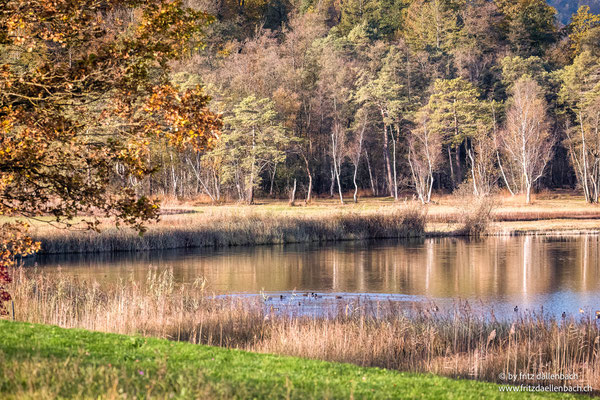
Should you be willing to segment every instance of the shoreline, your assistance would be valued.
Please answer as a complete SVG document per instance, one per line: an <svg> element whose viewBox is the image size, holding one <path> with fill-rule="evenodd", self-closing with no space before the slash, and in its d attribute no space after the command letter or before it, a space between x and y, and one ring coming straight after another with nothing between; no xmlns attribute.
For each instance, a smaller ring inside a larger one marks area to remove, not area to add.
<svg viewBox="0 0 600 400"><path fill-rule="evenodd" d="M476 238L477 236L466 234L457 229L449 230L431 230L420 233L408 231L402 232L397 232L393 235L382 235L366 236L361 232L357 233L351 231L343 232L332 238L326 237L327 232L318 232L318 238L307 237L295 240L293 232L288 238L277 235L265 239L247 237L240 240L240 236L246 236L237 232L232 232L229 238L195 240L194 236L201 236L206 234L206 230L191 231L187 229L170 229L168 233L152 231L143 236L139 236L133 231L122 229L113 229L99 233L63 231L63 236L51 236L41 237L34 235L34 239L42 242L42 250L37 254L44 255L133 252L137 252L184 249L243 247L297 244L330 244L339 242L379 240L398 240L444 238ZM494 228L478 236L483 238L494 237L513 237L528 236L551 237L583 236L588 235L595 236L600 235L600 228L574 229L566 224L565 228L535 229L525 227L509 228L501 227L509 222L496 222ZM600 220L576 220L580 222L593 222L600 225ZM176 236L176 241L165 240L165 236ZM574 220L560 220L570 222ZM52 249L48 251L44 247ZM558 220L547 220L555 222Z"/></svg>
<svg viewBox="0 0 600 400"><path fill-rule="evenodd" d="M165 204L160 221L148 226L148 230L142 237L129 228L116 228L111 220L101 220L100 233L54 228L43 222L32 223L31 236L42 243L41 254L56 254L143 251L194 248L223 248L241 246L311 243L328 243L359 240L493 236L568 236L600 234L600 209L585 203L580 197L574 196L557 199L539 199L532 205L525 205L512 198L497 198L491 212L483 215L479 206L447 195L428 207L412 202L395 203L385 199L371 199L355 204L340 205L330 200L319 200L307 205L292 207L279 201L268 201L252 206L236 204L215 205Z"/></svg>

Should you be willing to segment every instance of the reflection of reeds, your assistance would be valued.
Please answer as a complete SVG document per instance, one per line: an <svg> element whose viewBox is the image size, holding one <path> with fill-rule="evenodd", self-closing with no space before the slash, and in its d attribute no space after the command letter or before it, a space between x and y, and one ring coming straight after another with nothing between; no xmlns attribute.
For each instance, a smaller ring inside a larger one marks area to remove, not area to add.
<svg viewBox="0 0 600 400"><path fill-rule="evenodd" d="M471 311L468 304L457 305L452 311L438 311L436 306L408 306L404 303L387 302L354 304L339 302L339 312L329 318L304 316L292 317L284 313L272 312L258 299L224 298L216 299L206 295L202 280L190 285L174 285L172 271L149 270L147 280L141 284L131 281L105 286L57 274L53 275L19 269L14 272L14 281L10 286L16 305L17 320L129 334L138 333L145 335L258 351L353 363L363 366L371 366L501 382L500 373L537 373L577 374L578 379L562 382L568 385L589 384L600 390L600 330L593 316L571 319L554 320L535 313L520 315L511 322L503 322ZM514 383L538 384L530 379L517 379Z"/></svg>
<svg viewBox="0 0 600 400"><path fill-rule="evenodd" d="M259 213L217 214L212 215L192 214L165 217L161 223L150 228L143 237L129 230L106 229L100 234L93 232L42 229L33 232L34 239L42 241L42 253L73 253L107 251L127 251L197 247L219 247L241 245L274 244L331 241L376 238L405 238L425 235L425 211L417 206L406 206L378 212L374 211L364 213L344 212L309 216L282 214Z"/></svg>

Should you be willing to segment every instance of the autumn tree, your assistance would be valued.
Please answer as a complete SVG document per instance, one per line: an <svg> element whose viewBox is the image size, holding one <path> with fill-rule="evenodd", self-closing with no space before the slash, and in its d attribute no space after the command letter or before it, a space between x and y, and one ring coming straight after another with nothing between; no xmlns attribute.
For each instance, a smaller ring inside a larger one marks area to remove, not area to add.
<svg viewBox="0 0 600 400"><path fill-rule="evenodd" d="M434 173L438 169L442 159L442 146L443 138L439 131L431 130L431 111L426 105L417 115L416 122L416 126L410 130L408 137L408 145L409 149L408 158L413 185L419 199L424 204L431 202L431 196L434 183Z"/></svg>
<svg viewBox="0 0 600 400"><path fill-rule="evenodd" d="M600 195L600 58L594 56L589 52L585 51L576 57L573 64L564 68L560 75L562 86L559 94L561 101L568 111L566 132L567 138L566 142L578 180L583 190L586 200L591 203L597 203Z"/></svg>
<svg viewBox="0 0 600 400"><path fill-rule="evenodd" d="M485 104L485 114L478 119L475 132L472 137L470 145L467 149L467 158L469 159L471 176L470 177L473 187L473 192L475 196L481 197L489 195L497 185L498 179L498 174L496 162L498 149L495 137L495 124L493 110L489 110L494 106L489 104Z"/></svg>
<svg viewBox="0 0 600 400"><path fill-rule="evenodd" d="M502 135L502 146L510 160L515 164L515 168L520 171L520 179L519 184L520 190L526 194L526 201L528 205L531 201L531 191L533 186L543 175L546 166L551 157L554 141L550 134L546 113L546 104L539 85L531 79L523 78L516 82L512 90L512 95L506 115L506 125Z"/></svg>
<svg viewBox="0 0 600 400"><path fill-rule="evenodd" d="M600 15L594 14L590 12L590 7L586 5L579 7L577 12L572 17L571 22L569 25L569 38L574 56L579 55L585 47L593 46L594 38L600 31ZM599 44L595 43L595 47L597 48Z"/></svg>
<svg viewBox="0 0 600 400"><path fill-rule="evenodd" d="M193 47L200 46L202 29L211 19L204 13L183 7L181 1L152 0L148 1L122 0L99 2L90 0L24 1L15 0L0 2L0 214L12 216L24 221L50 215L55 225L71 228L77 215L93 215L114 218L117 224L124 223L144 232L144 222L158 217L158 203L144 196L137 196L132 188L114 183L116 165L126 175L142 179L155 169L146 162L150 141L159 139L174 147L200 149L211 145L220 126L220 118L207 109L209 98L197 87L182 92L169 81L169 62ZM26 222L2 225L0 248L0 289L2 300L9 299L3 288L8 279L6 268L12 265L16 255L33 253L38 247L26 234ZM99 223L98 217L87 217L78 227L97 230ZM122 18L123 10L132 10L129 18Z"/></svg>

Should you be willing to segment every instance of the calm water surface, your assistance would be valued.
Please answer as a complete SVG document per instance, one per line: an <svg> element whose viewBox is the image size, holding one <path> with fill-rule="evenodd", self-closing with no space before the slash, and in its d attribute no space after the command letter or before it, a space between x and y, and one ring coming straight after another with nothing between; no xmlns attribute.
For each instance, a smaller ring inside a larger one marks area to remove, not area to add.
<svg viewBox="0 0 600 400"><path fill-rule="evenodd" d="M172 268L177 282L191 283L201 276L207 280L209 290L216 293L302 292L309 291L332 295L342 293L346 296L369 294L378 298L385 294L404 299L428 299L446 304L461 298L506 313L516 305L521 309L538 310L541 306L550 313L557 315L563 312L577 314L580 307L590 312L600 309L600 239L597 235L571 237L494 237L478 240L451 238L403 241L344 242L332 245L293 245L228 248L215 251L204 249L111 254L40 256L34 261L45 270L54 270L60 267L63 273L77 276L85 280L116 281L122 278L144 280L149 266Z"/></svg>

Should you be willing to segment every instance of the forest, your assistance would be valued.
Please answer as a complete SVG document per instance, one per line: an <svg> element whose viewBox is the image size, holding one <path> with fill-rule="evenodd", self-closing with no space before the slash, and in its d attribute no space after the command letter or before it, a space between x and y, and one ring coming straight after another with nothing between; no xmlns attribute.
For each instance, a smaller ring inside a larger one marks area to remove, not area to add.
<svg viewBox="0 0 600 400"><path fill-rule="evenodd" d="M296 191L308 201L316 194L340 197L351 192L356 202L359 195L416 197L426 204L434 191L451 192L462 187L482 196L498 189L527 195L539 188L581 188L589 202L597 202L600 190L600 112L600 21L598 1L573 9L574 2L554 2L560 13L542 0L405 1L353 0L344 2L321 1L296 4L281 2L189 2L190 6L204 10L216 17L207 30L206 48L177 61L173 66L174 80L184 87L201 82L212 99L211 106L223 115L224 127L219 142L211 151L176 154L165 148L154 153L163 173L153 177L155 190L184 198L201 192L214 201L233 199L252 203L255 194L284 197ZM561 23L570 12L567 26Z"/></svg>
<svg viewBox="0 0 600 400"><path fill-rule="evenodd" d="M310 199L316 196L344 197L387 196L431 202L433 193L469 192L481 197L499 190L512 194L523 193L528 203L536 189L580 189L588 202L599 202L600 183L600 1L583 2L530 0L188 0L168 2L170 12L156 5L157 26L144 22L147 15L134 0L105 9L98 6L77 24L95 21L70 39L54 38L51 28L37 34L37 46L27 48L27 35L6 45L2 57L4 75L3 118L5 126L26 120L14 109L34 110L36 89L47 76L36 59L44 59L44 69L60 65L65 72L87 67L86 83L74 78L69 88L60 87L61 96L44 97L45 115L58 132L67 124L87 134L106 135L99 142L117 156L114 164L87 165L89 157L61 167L63 171L80 162L100 173L107 184L126 189L136 196L159 196L186 199L202 197L213 202L234 201L253 203L256 197ZM144 151L113 139L125 131L139 133L135 141ZM21 85L20 70L37 71L30 83ZM42 116L31 114L28 129ZM8 33L14 24L19 29L18 20L5 24ZM146 205L127 205L141 213ZM105 188L97 182L85 190ZM118 63L125 65L118 76L115 71ZM67 186L78 186L71 176ZM153 29L138 35L140 27ZM110 50L99 51L112 40ZM143 103L144 116L135 106ZM89 150L89 140L79 148ZM65 179L57 166L57 178Z"/></svg>

